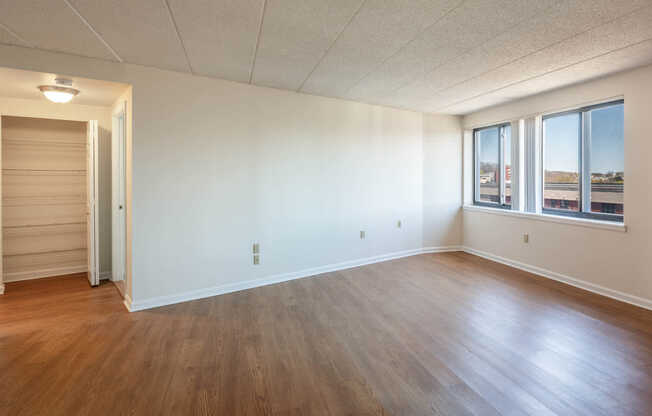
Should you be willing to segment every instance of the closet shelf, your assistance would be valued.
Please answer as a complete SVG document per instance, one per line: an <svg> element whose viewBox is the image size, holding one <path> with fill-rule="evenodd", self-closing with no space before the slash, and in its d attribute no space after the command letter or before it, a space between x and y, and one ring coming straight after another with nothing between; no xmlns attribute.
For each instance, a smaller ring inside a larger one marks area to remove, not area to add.
<svg viewBox="0 0 652 416"><path fill-rule="evenodd" d="M2 168L3 172L32 172L41 173L48 174L46 173L59 174L86 174L87 170L86 169L80 170L68 170L46 169L40 169L18 168Z"/></svg>
<svg viewBox="0 0 652 416"><path fill-rule="evenodd" d="M33 224L15 225L3 225L3 229L14 229L28 228L43 227L54 226L77 225L81 225L87 223L84 221L75 221L71 222L48 223Z"/></svg>
<svg viewBox="0 0 652 416"><path fill-rule="evenodd" d="M59 250L48 250L20 253L14 253L10 254L4 253L3 257L7 258L8 257L15 257L28 256L42 254L47 254L64 253L77 251L86 250L86 247L81 247L79 248L75 248Z"/></svg>

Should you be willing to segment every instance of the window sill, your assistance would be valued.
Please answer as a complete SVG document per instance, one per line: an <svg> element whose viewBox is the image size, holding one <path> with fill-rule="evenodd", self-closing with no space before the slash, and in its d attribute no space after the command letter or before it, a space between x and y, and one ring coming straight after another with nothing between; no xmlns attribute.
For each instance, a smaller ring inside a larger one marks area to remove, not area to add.
<svg viewBox="0 0 652 416"><path fill-rule="evenodd" d="M466 211L488 213L498 215L517 217L530 219L539 221L566 224L583 227L593 228L621 232L627 232L627 227L625 224L581 218L566 217L547 214L540 214L503 209L472 205L464 205L463 209Z"/></svg>

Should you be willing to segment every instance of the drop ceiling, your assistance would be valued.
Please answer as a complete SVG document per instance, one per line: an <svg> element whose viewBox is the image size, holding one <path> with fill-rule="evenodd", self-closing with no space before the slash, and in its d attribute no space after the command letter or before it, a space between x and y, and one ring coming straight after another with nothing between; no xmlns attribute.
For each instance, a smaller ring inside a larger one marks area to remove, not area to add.
<svg viewBox="0 0 652 416"><path fill-rule="evenodd" d="M306 93L435 113L465 114L500 103L639 66L652 63L652 0L245 0L19 0L0 0L0 43L50 50L114 61L131 63Z"/></svg>

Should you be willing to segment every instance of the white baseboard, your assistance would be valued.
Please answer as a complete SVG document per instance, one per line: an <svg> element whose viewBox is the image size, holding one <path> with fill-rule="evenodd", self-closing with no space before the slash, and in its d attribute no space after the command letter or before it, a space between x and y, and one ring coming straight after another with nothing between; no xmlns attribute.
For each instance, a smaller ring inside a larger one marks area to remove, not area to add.
<svg viewBox="0 0 652 416"><path fill-rule="evenodd" d="M112 272L110 271L106 272L106 271L104 272L100 272L99 275L99 280L110 280L112 276Z"/></svg>
<svg viewBox="0 0 652 416"><path fill-rule="evenodd" d="M463 251L463 250L462 246L442 246L440 247L426 247L422 248L421 253L422 254L435 253L454 252L459 251Z"/></svg>
<svg viewBox="0 0 652 416"><path fill-rule="evenodd" d="M468 247L462 247L463 251L477 256L503 264L528 272L544 277L564 283L604 296L627 303L647 309L652 310L652 300L645 299L582 280L538 267L520 262Z"/></svg>
<svg viewBox="0 0 652 416"><path fill-rule="evenodd" d="M123 303L126 308L129 312L133 312L136 310L132 309L132 303L133 303L130 296L127 294L125 294L123 299Z"/></svg>
<svg viewBox="0 0 652 416"><path fill-rule="evenodd" d="M460 251L452 247L430 247L426 249L416 249L397 252L322 266L288 273L274 275L264 278L228 284L185 292L179 294L156 297L135 302L125 296L125 306L132 312L178 303L234 292L257 287L293 280L330 272L352 268L420 254L449 251Z"/></svg>
<svg viewBox="0 0 652 416"><path fill-rule="evenodd" d="M601 286L535 266L530 265L464 246L444 246L440 247L427 247L354 260L306 269L301 271L274 275L264 278L228 284L185 292L179 294L156 297L135 302L126 294L124 298L124 304L127 309L132 312L214 296L317 275L391 260L421 254L462 251L560 282L564 283L601 295L644 308L652 310L652 301Z"/></svg>
<svg viewBox="0 0 652 416"><path fill-rule="evenodd" d="M5 283L50 277L85 272L89 269L85 265L78 266L55 268L24 272L4 273L4 279Z"/></svg>

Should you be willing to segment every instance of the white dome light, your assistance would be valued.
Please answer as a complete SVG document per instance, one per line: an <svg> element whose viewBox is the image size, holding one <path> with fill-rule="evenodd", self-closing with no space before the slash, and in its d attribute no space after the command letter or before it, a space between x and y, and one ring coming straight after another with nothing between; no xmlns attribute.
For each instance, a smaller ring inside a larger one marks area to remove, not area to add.
<svg viewBox="0 0 652 416"><path fill-rule="evenodd" d="M58 78L54 81L59 85L54 86L50 85L44 85L37 87L44 95L47 99L53 102L58 103L66 103L71 101L73 97L79 94L79 90L74 89L69 87L72 83L72 81Z"/></svg>

